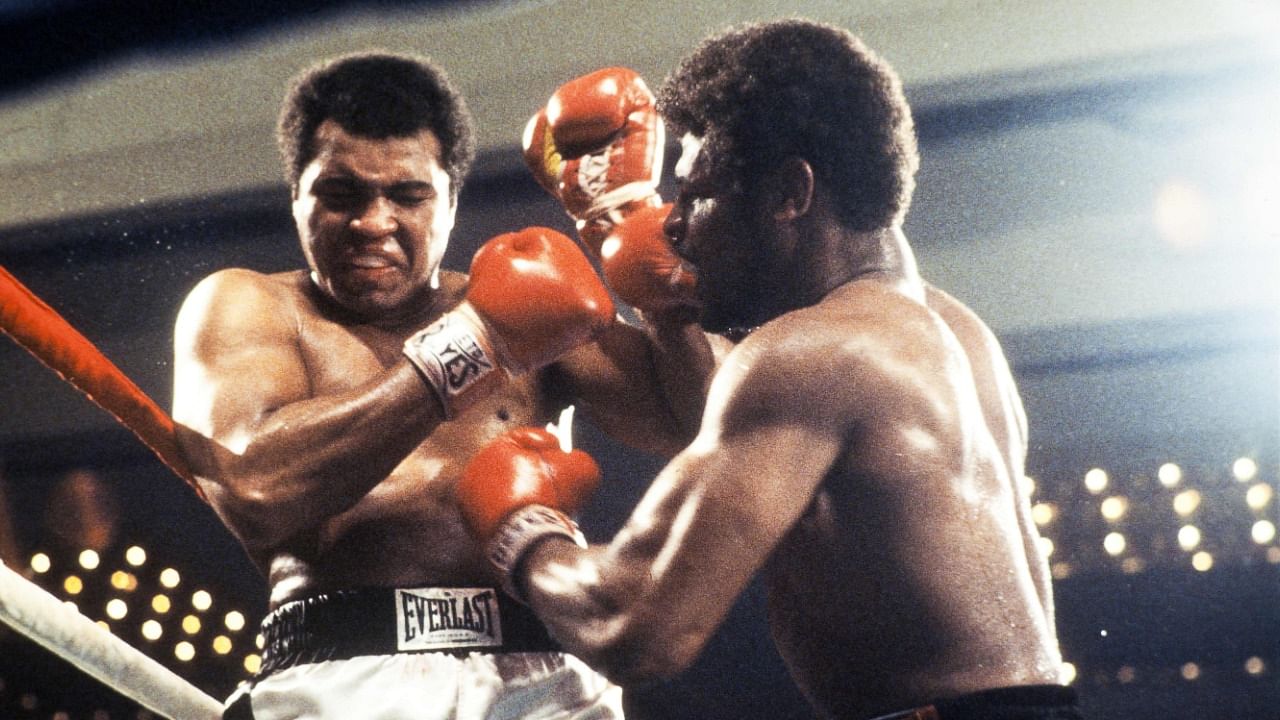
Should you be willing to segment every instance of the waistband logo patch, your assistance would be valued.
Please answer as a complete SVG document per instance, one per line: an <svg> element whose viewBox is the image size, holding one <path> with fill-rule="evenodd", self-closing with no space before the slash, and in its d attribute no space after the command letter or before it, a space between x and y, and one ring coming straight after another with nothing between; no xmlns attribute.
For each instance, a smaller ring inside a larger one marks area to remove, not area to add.
<svg viewBox="0 0 1280 720"><path fill-rule="evenodd" d="M396 589L397 649L401 651L434 650L457 648L502 646L501 620L496 593L492 588L421 588L421 589Z"/></svg>

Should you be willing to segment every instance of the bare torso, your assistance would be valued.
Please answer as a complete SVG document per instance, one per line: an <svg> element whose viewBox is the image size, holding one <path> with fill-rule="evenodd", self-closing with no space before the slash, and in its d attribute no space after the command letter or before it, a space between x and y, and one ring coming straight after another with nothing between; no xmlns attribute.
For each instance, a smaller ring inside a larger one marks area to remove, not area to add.
<svg viewBox="0 0 1280 720"><path fill-rule="evenodd" d="M795 681L822 717L871 718L978 690L1059 682L1060 663L1048 577L1022 484L1027 428L1012 376L992 333L966 308L909 272L869 272L841 284L814 304L779 315L736 343L715 372L698 437L662 470L611 544L582 549L567 541L540 543L525 561L530 604L564 646L619 682L639 682L680 672L693 662L751 579L761 575L767 588L771 634Z"/></svg>
<svg viewBox="0 0 1280 720"><path fill-rule="evenodd" d="M960 304L939 292L928 290L928 308L870 284L858 284L838 291L818 306L797 312L794 326L823 326L833 339L862 332L849 323L893 328L881 351L901 354L909 392L890 402L877 404L878 416L854 427L800 519L783 538L764 567L772 635L794 678L816 707L833 716L865 717L911 707L938 698L991 687L1057 682L1059 659L1044 571L1020 483L1026 440L1010 373L984 326Z"/></svg>
<svg viewBox="0 0 1280 720"><path fill-rule="evenodd" d="M540 373L513 380L457 418L436 427L393 470L346 509L301 530L279 542L246 545L253 560L268 576L271 606L328 589L367 586L462 586L493 583L489 568L466 529L453 499L453 485L473 453L505 430L522 425L542 425L556 419L553 406L542 391ZM402 359L402 343L418 326L396 331L348 322L322 307L304 272L294 272L255 277L277 304L271 311L289 319L285 333L293 335L305 377L306 397L288 398L297 402L358 392ZM461 300L466 277L445 272L432 316L437 316Z"/></svg>
<svg viewBox="0 0 1280 720"><path fill-rule="evenodd" d="M386 478L348 510L324 522L316 531L283 548L269 560L273 603L328 587L373 586L462 585L489 582L487 565L464 526L453 498L453 486L469 458L482 446L507 429L523 425L541 425L555 418L540 399L536 379L522 378L507 385L456 420L441 425ZM393 334L375 328L345 326L323 317L310 302L300 302L299 338L316 395L337 394L366 382L398 360L407 332Z"/></svg>

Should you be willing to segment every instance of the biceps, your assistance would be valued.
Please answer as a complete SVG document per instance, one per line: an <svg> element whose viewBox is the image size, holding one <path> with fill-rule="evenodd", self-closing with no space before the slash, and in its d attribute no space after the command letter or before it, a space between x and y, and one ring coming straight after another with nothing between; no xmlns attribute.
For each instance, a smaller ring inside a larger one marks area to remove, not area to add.
<svg viewBox="0 0 1280 720"><path fill-rule="evenodd" d="M199 434L227 445L242 444L244 435L272 410L290 402L305 398L309 391L304 364L293 344L240 334L236 340L219 340L211 330L187 347L178 347L175 361L173 418Z"/></svg>
<svg viewBox="0 0 1280 720"><path fill-rule="evenodd" d="M648 586L641 595L656 618L676 607L682 630L698 635L710 634L780 540L804 512L838 453L838 443L801 428L781 427L710 445L696 443L672 463L646 495L611 549L620 567L645 566Z"/></svg>

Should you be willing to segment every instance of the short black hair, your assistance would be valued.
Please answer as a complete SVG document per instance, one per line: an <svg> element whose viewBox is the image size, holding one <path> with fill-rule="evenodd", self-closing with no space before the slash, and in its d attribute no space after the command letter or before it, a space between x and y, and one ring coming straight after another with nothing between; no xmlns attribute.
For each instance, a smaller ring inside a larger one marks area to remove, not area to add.
<svg viewBox="0 0 1280 720"><path fill-rule="evenodd" d="M840 221L852 230L869 231L903 221L910 202L919 160L913 120L898 77L891 67L847 30L810 20L792 18L736 26L704 40L667 78L658 92L658 108L676 135L691 133L700 136L713 171L742 190L751 187L759 173L789 157L804 158L836 199Z"/></svg>
<svg viewBox="0 0 1280 720"><path fill-rule="evenodd" d="M316 63L295 77L285 97L277 127L277 138L288 183L295 188L305 167L314 159L314 136L319 125L330 118L350 134L377 139L410 136L428 128L441 143L442 161L449 178L454 200L475 158L474 123L464 100L438 65L423 56L372 51L345 55Z"/></svg>

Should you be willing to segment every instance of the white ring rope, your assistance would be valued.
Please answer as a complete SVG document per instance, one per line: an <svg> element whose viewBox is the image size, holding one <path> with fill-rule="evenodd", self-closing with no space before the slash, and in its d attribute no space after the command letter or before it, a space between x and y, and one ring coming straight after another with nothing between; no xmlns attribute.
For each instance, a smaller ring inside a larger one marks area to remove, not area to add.
<svg viewBox="0 0 1280 720"><path fill-rule="evenodd" d="M54 653L87 674L148 709L172 720L217 720L221 717L222 705L134 647L101 628L89 619L0 562L0 621Z"/></svg>

